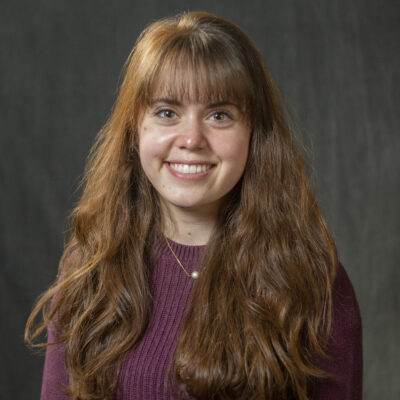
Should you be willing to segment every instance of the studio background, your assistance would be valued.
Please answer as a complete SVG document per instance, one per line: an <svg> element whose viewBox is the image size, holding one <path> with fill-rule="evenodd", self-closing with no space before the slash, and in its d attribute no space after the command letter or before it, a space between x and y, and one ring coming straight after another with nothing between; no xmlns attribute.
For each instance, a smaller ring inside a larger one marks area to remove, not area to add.
<svg viewBox="0 0 400 400"><path fill-rule="evenodd" d="M1 59L0 202L0 311L0 399L39 399L44 355L37 355L23 343L24 326L35 298L55 279L58 263L62 253L66 217L77 199L76 188L83 171L87 155L96 134L109 116L116 95L121 69L140 31L153 20L185 10L206 10L234 21L250 34L262 54L270 71L285 95L300 123L306 142L313 152L316 173L313 182L322 209L337 243L340 258L352 280L362 312L364 341L364 399L400 399L399 362L399 324L400 194L399 79L400 3L396 1L297 0L197 1L130 1L82 0L78 1L8 0L0 4Z"/></svg>

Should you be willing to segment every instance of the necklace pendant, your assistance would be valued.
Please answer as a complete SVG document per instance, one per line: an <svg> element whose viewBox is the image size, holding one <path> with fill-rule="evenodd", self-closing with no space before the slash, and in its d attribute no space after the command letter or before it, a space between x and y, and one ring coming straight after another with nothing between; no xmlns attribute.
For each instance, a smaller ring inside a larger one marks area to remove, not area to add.
<svg viewBox="0 0 400 400"><path fill-rule="evenodd" d="M166 236L164 234L164 237L168 246L169 249L178 263L179 265L185 273L187 277L191 277L192 279L196 279L200 276L199 275L198 271L193 271L190 275L189 273L184 267L183 265L171 247L169 242Z"/></svg>

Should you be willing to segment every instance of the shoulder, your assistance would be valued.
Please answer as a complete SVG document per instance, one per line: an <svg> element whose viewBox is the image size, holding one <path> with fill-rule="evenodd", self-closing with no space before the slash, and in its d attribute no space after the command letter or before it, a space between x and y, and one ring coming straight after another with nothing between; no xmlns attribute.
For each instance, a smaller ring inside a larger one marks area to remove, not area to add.
<svg viewBox="0 0 400 400"><path fill-rule="evenodd" d="M64 252L59 262L58 269L57 279L57 283L59 283L63 281L73 270L73 266L78 262L79 262L80 257L80 253L79 249L75 248L71 249L68 249L64 250Z"/></svg>
<svg viewBox="0 0 400 400"><path fill-rule="evenodd" d="M340 264L333 284L332 295L333 310L332 315L332 328L327 349L328 359L324 358L318 358L318 365L329 377L325 379L317 379L314 386L312 399L317 400L361 400L362 396L363 359L362 350L362 332L360 311L354 288L351 281L342 264Z"/></svg>
<svg viewBox="0 0 400 400"><path fill-rule="evenodd" d="M359 305L357 299L353 285L345 269L341 263L339 263L338 270L333 284L332 293L332 299L333 311L332 315L333 319L332 333L333 345L336 343L346 339L349 339L351 335L361 335L361 317Z"/></svg>

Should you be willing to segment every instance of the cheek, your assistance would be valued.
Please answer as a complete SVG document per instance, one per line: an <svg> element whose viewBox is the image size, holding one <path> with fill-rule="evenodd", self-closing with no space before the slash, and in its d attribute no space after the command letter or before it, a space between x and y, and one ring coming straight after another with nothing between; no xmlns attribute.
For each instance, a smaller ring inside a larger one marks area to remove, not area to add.
<svg viewBox="0 0 400 400"><path fill-rule="evenodd" d="M229 162L235 163L238 168L243 167L247 159L249 143L249 136L244 134L226 138L222 138L214 146L219 149L219 154L222 160Z"/></svg>
<svg viewBox="0 0 400 400"><path fill-rule="evenodd" d="M242 175L245 168L248 156L248 152L249 142L248 140L243 140L238 142L236 146L232 149L232 156L231 161L232 169L232 173L238 180Z"/></svg>
<svg viewBox="0 0 400 400"><path fill-rule="evenodd" d="M166 156L167 145L165 137L162 133L157 130L144 126L139 130L139 153L142 164L144 168L149 165L155 162L159 162Z"/></svg>

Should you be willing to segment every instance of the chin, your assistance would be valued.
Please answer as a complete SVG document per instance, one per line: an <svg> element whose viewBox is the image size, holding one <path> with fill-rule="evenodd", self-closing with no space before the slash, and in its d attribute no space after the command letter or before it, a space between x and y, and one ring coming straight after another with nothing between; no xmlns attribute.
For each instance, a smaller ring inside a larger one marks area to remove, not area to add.
<svg viewBox="0 0 400 400"><path fill-rule="evenodd" d="M188 209L195 209L197 207L201 206L201 204L190 202L179 202L175 203L171 203L176 207Z"/></svg>
<svg viewBox="0 0 400 400"><path fill-rule="evenodd" d="M205 204L199 201L194 201L196 200L190 201L187 199L179 201L168 201L169 204L175 207L187 209L195 209L201 207L203 207Z"/></svg>

